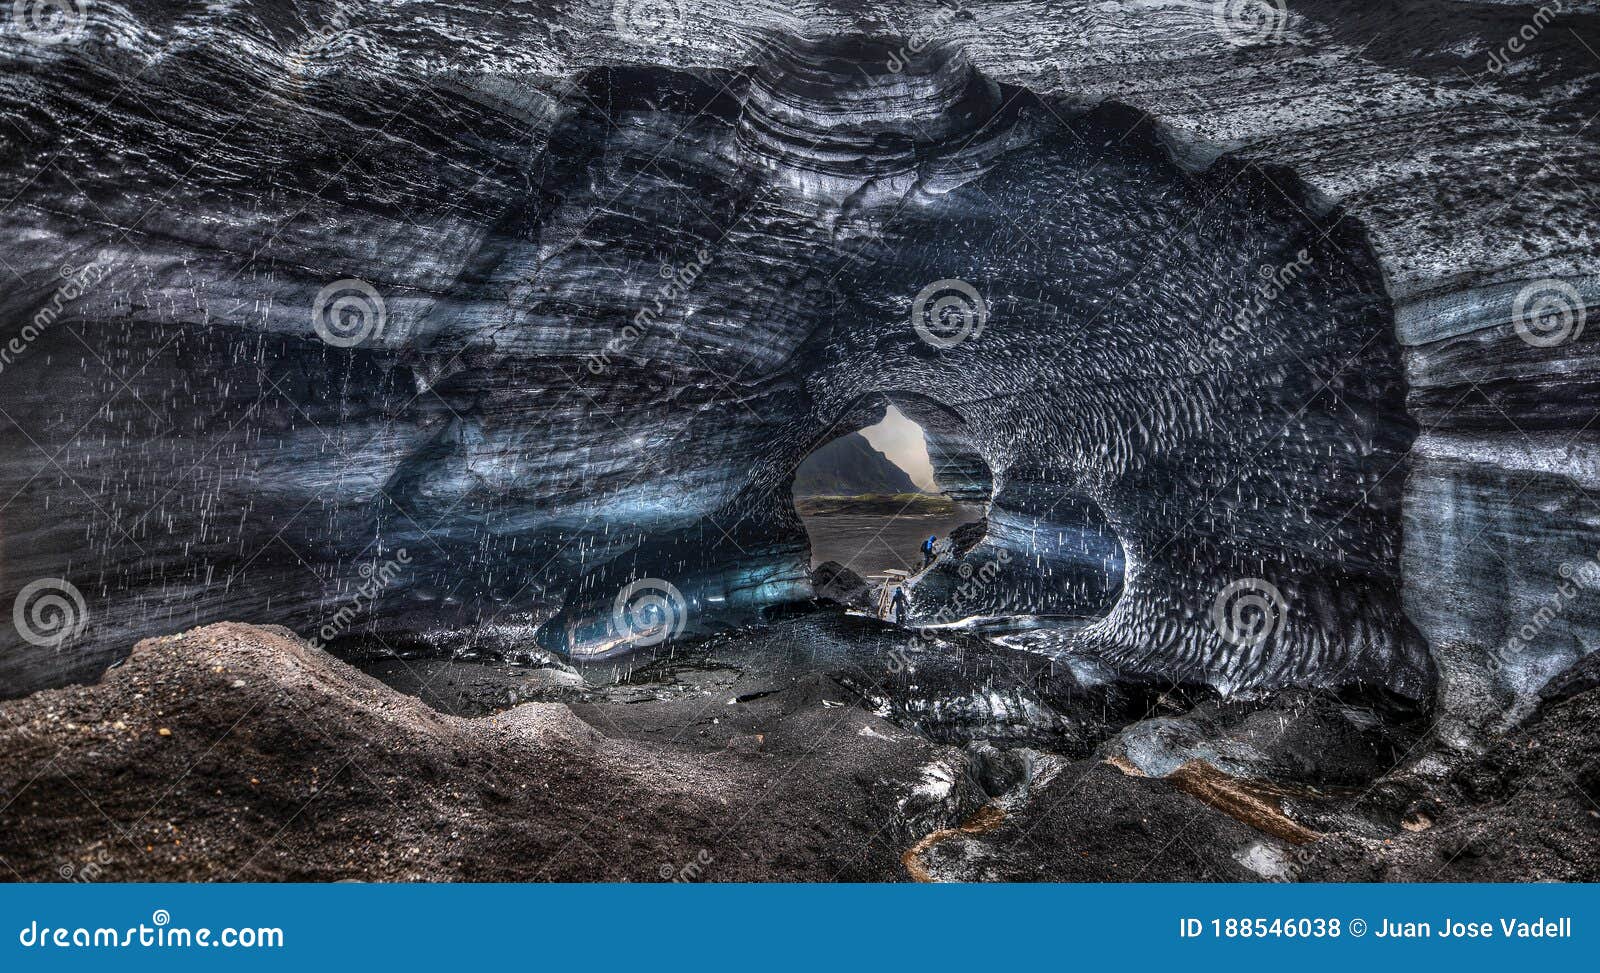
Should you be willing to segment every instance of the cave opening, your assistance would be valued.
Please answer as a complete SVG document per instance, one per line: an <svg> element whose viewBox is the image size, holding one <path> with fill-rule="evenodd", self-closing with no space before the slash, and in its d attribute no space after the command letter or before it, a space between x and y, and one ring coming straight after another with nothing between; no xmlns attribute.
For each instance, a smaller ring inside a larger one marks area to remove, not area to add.
<svg viewBox="0 0 1600 973"><path fill-rule="evenodd" d="M872 581L917 574L937 557L969 549L981 539L986 528L988 491L964 491L954 498L946 494L936 474L934 456L944 452L930 442L926 429L889 402L876 423L830 439L814 449L797 467L791 488L794 505L808 536L811 569L832 574L841 569Z"/></svg>

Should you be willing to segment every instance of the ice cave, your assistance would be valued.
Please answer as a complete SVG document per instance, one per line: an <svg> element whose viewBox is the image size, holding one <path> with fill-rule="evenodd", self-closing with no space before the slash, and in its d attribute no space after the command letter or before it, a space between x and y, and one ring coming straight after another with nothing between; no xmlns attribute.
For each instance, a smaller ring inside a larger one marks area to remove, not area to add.
<svg viewBox="0 0 1600 973"><path fill-rule="evenodd" d="M1600 7L1576 3L1501 71L1484 63L1528 11L1498 2L1291 0L1268 32L1243 35L1205 3L474 4L241 1L107 5L0 33L0 205L0 605L13 608L0 640L0 856L24 879L108 850L120 879L661 879L701 861L705 880L1510 880L1599 878L1600 416L1600 222ZM928 472L917 482L869 441L883 422L913 429Z"/></svg>

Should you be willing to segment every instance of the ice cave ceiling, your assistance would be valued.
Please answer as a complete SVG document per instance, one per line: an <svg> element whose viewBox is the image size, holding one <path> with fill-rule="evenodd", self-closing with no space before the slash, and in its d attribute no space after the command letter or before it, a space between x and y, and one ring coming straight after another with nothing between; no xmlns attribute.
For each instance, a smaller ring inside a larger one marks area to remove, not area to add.
<svg viewBox="0 0 1600 973"><path fill-rule="evenodd" d="M1018 643L1151 677L1226 687L1373 684L1420 697L1441 667L1464 666L1508 690L1525 688L1596 645L1596 594L1586 590L1509 659L1499 654L1527 612L1596 552L1595 337L1581 317L1599 298L1595 136L1594 15L1582 10L1528 51L1516 72L1492 72L1417 3L1294 3L1279 35L1244 45L1212 28L1212 4L968 4L955 13L893 3L663 6L680 30L641 32L627 4L244 3L95 5L70 44L1 37L5 220L0 324L11 343L0 372L3 603L37 578L70 578L91 607L69 650L8 639L0 667L6 694L93 674L141 637L220 618L285 624L307 633L353 598L374 631L474 626L524 629L565 653L607 653L613 598L637 578L668 578L689 598L694 626L734 624L810 595L805 539L787 490L795 465L821 442L875 421L888 401L927 428L941 488L991 503L987 538L948 573L1004 564L966 613L1086 616L1093 624L1031 629ZM1266 579L1284 606L1282 626L1257 645L1226 641L1211 622L1220 594L1244 579ZM948 342L919 334L912 321L931 287L967 312ZM1530 291L1566 302L1567 334L1519 336ZM1482 3L1474 29L1515 31L1514 11ZM937 616L955 583L923 589L915 612Z"/></svg>

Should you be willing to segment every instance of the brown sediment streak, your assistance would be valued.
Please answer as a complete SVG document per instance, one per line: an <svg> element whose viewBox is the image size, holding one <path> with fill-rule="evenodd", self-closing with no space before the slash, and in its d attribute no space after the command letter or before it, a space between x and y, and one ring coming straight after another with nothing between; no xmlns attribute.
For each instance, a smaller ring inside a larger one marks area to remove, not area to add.
<svg viewBox="0 0 1600 973"><path fill-rule="evenodd" d="M987 804L957 827L941 829L928 834L902 854L902 862L913 880L918 882L929 883L936 881L922 863L921 857L939 843L961 835L980 835L994 830L1006 819L1006 813L999 805Z"/></svg>
<svg viewBox="0 0 1600 973"><path fill-rule="evenodd" d="M1148 776L1138 769L1134 764L1121 754L1113 754L1105 759L1104 763L1114 767L1127 776L1140 777Z"/></svg>
<svg viewBox="0 0 1600 973"><path fill-rule="evenodd" d="M1163 779L1206 804L1257 830L1297 845L1308 844L1322 836L1293 820L1283 811L1281 800L1295 795L1293 791L1268 782L1231 776L1203 760L1192 760L1183 764ZM1130 776L1146 776L1124 758L1115 755L1105 761Z"/></svg>

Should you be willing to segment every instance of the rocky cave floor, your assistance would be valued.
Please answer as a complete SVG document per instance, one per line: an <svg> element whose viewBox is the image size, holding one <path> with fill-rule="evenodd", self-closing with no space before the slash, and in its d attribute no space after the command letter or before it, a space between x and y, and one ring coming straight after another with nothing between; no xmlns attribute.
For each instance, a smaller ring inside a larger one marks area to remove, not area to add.
<svg viewBox="0 0 1600 973"><path fill-rule="evenodd" d="M1479 753L1445 745L1437 717L1388 698L1280 693L1249 702L1176 687L1088 684L1083 674L978 637L953 634L918 643L911 633L830 607L623 662L575 669L552 659L478 650L335 646L354 666L277 627L222 623L144 642L95 684L49 690L0 704L0 859L12 880L761 880L1204 881L1295 880L1518 881L1600 879L1600 656L1556 680L1524 723Z"/></svg>

